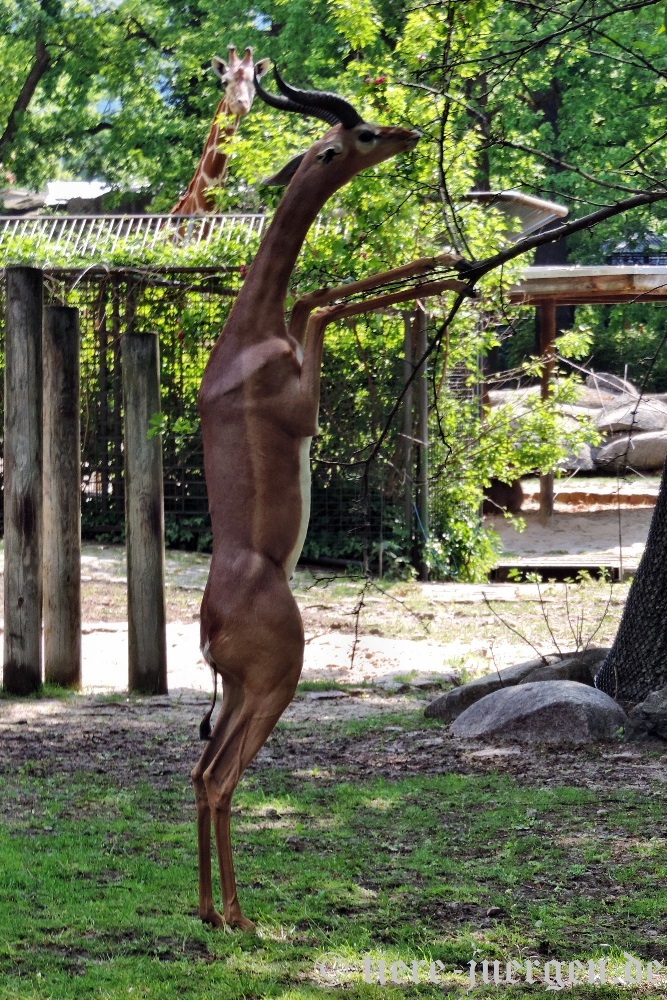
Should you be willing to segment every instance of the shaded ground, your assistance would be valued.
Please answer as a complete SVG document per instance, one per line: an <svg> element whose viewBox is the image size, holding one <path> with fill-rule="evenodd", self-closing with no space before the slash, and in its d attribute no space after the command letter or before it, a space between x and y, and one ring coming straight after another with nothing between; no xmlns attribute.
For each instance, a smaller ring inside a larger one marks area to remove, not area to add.
<svg viewBox="0 0 667 1000"><path fill-rule="evenodd" d="M541 588L526 584L397 584L387 592L358 581L321 580L313 570L298 575L294 587L303 614L307 640L303 681L320 689L301 692L283 716L287 729L276 734L255 765L260 768L274 759L296 770L325 766L331 755L353 773L367 770L396 775L415 770L498 769L535 778L535 767L547 783L554 778L583 785L600 780L599 768L586 764L588 751L559 754L553 766L551 751L526 754L518 750L464 747L437 728L429 742L414 733L399 738L389 730L339 746L312 735L301 738L292 731L294 726L336 722L411 709L420 710L448 684L546 652L573 647L581 640L604 646L613 640L628 586L576 588L576 593L560 584ZM192 737L211 697L211 672L199 655L198 609L210 562L206 556L174 552L167 553L169 698L126 699L127 651L125 564L122 547L85 545L83 559L84 689L87 694L106 694L108 700L78 697L73 700L0 701L0 730L7 767L15 760L47 761L57 748L59 766L85 769L112 765L131 776L145 773L159 760L162 772L187 774L201 747ZM640 557L652 512L650 507L573 514L564 507L547 530L539 525L535 512L526 514L526 531L519 535L501 519L494 520L506 550L527 553L549 552L564 544L568 551L617 552L620 522L624 556ZM605 761L604 783L649 782L656 769L638 748L589 751Z"/></svg>
<svg viewBox="0 0 667 1000"><path fill-rule="evenodd" d="M631 745L612 743L572 749L485 744L451 738L443 725L423 721L424 695L377 696L367 692L379 712L415 709L414 726L388 718L381 726L344 735L326 710L306 692L298 695L294 705L250 768L251 773L275 767L306 776L317 770L318 780L325 780L333 767L351 778L372 775L396 779L412 774L482 774L500 771L529 786L573 785L597 791L602 798L620 787L665 796L667 749L663 744ZM0 736L3 748L0 772L10 774L22 766L36 776L50 774L56 760L59 773L113 773L116 785L128 788L149 779L154 784L169 784L174 775L182 775L184 783L202 748L195 734L207 701L197 695L161 698L48 700L0 702ZM0 803L0 811L6 814L24 811L25 804L14 800Z"/></svg>

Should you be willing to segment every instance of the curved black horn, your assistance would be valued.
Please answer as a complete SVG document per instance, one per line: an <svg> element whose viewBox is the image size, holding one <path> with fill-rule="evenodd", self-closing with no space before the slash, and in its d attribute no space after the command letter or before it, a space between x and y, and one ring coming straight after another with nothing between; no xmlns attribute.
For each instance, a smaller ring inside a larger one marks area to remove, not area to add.
<svg viewBox="0 0 667 1000"><path fill-rule="evenodd" d="M344 128L348 129L360 124L364 121L353 106L339 95L325 91L306 91L292 87L283 80L276 66L274 66L273 73L279 90L288 98L305 106L322 110L335 115Z"/></svg>
<svg viewBox="0 0 667 1000"><path fill-rule="evenodd" d="M280 110L289 111L322 119L331 125L335 125L339 123L339 119L331 113L318 109L311 108L291 100L283 96L276 96L265 90L260 83L256 73L254 82L256 92L262 99L267 104Z"/></svg>
<svg viewBox="0 0 667 1000"><path fill-rule="evenodd" d="M303 91L289 86L282 79L274 66L274 76L279 87L282 92L282 96L274 95L265 90L255 74L255 87L258 94L267 104L276 108L318 118L331 125L342 124L344 128L351 128L363 121L354 108L338 95L320 91Z"/></svg>

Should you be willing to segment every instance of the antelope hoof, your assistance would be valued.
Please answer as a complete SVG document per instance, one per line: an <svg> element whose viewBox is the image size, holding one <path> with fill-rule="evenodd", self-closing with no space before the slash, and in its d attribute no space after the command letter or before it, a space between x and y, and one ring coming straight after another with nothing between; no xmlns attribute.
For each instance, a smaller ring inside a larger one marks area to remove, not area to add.
<svg viewBox="0 0 667 1000"><path fill-rule="evenodd" d="M200 911L200 918L203 923L208 924L214 927L221 927L225 925L225 919L213 908L205 911Z"/></svg>
<svg viewBox="0 0 667 1000"><path fill-rule="evenodd" d="M255 932L255 923L243 916L240 910L237 914L226 919L226 922L229 927L237 929L244 933L251 933Z"/></svg>

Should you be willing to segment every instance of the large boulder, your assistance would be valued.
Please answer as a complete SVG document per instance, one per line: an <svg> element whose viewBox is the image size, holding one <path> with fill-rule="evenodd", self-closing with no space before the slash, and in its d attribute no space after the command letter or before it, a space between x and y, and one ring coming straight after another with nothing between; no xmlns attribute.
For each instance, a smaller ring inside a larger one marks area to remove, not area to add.
<svg viewBox="0 0 667 1000"><path fill-rule="evenodd" d="M533 742L580 744L617 738L619 729L626 727L627 716L620 706L605 693L583 684L567 680L527 683L493 692L472 705L453 722L450 731L453 736L466 739L481 738Z"/></svg>
<svg viewBox="0 0 667 1000"><path fill-rule="evenodd" d="M625 394L638 397L639 393L635 386L626 380L610 373L592 373L587 376L585 382L586 386L591 389L617 394Z"/></svg>
<svg viewBox="0 0 667 1000"><path fill-rule="evenodd" d="M558 468L563 471L568 472L593 472L597 469L596 457L598 448L585 443L576 454L570 453L558 463Z"/></svg>
<svg viewBox="0 0 667 1000"><path fill-rule="evenodd" d="M612 404L619 399L619 394L597 388L587 386L582 383L576 387L575 394L576 404L580 407L588 409L589 413L598 409L603 406Z"/></svg>
<svg viewBox="0 0 667 1000"><path fill-rule="evenodd" d="M488 401L491 406L510 406L514 410L518 412L523 412L527 401L530 397L539 398L540 394L540 386L527 386L520 389L510 389L490 390L488 393Z"/></svg>
<svg viewBox="0 0 667 1000"><path fill-rule="evenodd" d="M593 679L610 650L601 648L593 648L582 651L569 653L562 656L556 654L519 663L479 678L463 686L450 690L428 705L425 711L427 717L438 718L445 722L450 722L455 719L470 706L494 691L521 684L557 680L569 680L593 686Z"/></svg>
<svg viewBox="0 0 667 1000"><path fill-rule="evenodd" d="M643 400L626 401L614 406L605 406L599 413L595 421L596 428L603 433L607 434L631 431L637 433L659 431L664 430L667 425L667 405L662 402L648 398Z"/></svg>
<svg viewBox="0 0 667 1000"><path fill-rule="evenodd" d="M599 468L608 470L622 471L627 467L640 471L656 470L664 466L667 455L667 431L658 431L635 434L622 434L600 448L597 454L597 463Z"/></svg>
<svg viewBox="0 0 667 1000"><path fill-rule="evenodd" d="M626 728L626 740L639 741L659 738L667 741L667 687L652 693L641 703L635 706L629 716L629 722Z"/></svg>

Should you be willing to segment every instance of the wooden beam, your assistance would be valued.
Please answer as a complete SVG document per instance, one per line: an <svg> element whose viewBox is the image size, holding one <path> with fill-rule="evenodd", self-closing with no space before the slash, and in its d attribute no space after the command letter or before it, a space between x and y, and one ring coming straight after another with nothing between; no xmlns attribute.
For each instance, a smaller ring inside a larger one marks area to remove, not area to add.
<svg viewBox="0 0 667 1000"><path fill-rule="evenodd" d="M546 300L538 306L537 315L540 354L543 358L540 393L543 402L548 399L555 366L556 312L556 302ZM539 520L545 526L550 523L554 512L554 473L548 473L540 476Z"/></svg>
<svg viewBox="0 0 667 1000"><path fill-rule="evenodd" d="M43 520L44 661L45 681L79 689L81 685L81 468L80 445L80 338L78 309L61 306L48 306L44 312L43 359L44 363L43 404L44 489Z"/></svg>
<svg viewBox="0 0 667 1000"><path fill-rule="evenodd" d="M639 301L667 302L667 267L658 265L650 266L601 265L597 266L571 266L529 267L525 269L517 283L509 291L510 303L522 305L539 305L549 299L560 305L589 304L608 304Z"/></svg>
<svg viewBox="0 0 667 1000"><path fill-rule="evenodd" d="M128 586L128 687L130 691L148 694L166 694L167 686L163 484L161 442L159 435L149 438L150 418L160 410L159 355L157 335L126 332L122 338L123 392L125 427L124 445L125 449L126 537Z"/></svg>
<svg viewBox="0 0 667 1000"><path fill-rule="evenodd" d="M428 420L428 377L427 362L423 361L417 380L418 438L419 469L418 500L419 515L424 536L423 544L428 541L430 534L429 501L429 472L428 457L429 443ZM419 309L416 314L417 335L416 340L416 363L426 354L428 346L427 332L428 328L428 317L423 309ZM422 560L420 568L420 579L427 582L429 574L425 560Z"/></svg>
<svg viewBox="0 0 667 1000"><path fill-rule="evenodd" d="M42 680L41 638L42 588L42 308L43 282L41 269L11 267L6 269L5 417L4 430L4 687L9 694L24 695L38 690Z"/></svg>
<svg viewBox="0 0 667 1000"><path fill-rule="evenodd" d="M414 500L413 445L414 432L413 409L413 384L410 380L414 370L413 343L413 335L414 311L403 312L404 334L403 381L406 387L403 399L403 412L402 416L404 467L404 522L408 538L412 537L413 508Z"/></svg>

